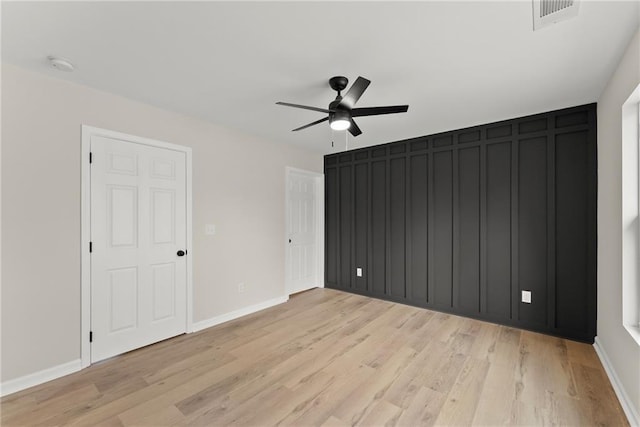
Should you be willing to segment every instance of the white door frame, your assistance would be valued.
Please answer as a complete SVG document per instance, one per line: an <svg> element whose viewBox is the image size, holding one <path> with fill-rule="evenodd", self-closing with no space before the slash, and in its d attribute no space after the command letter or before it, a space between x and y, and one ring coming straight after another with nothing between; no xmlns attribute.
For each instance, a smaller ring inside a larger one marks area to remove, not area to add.
<svg viewBox="0 0 640 427"><path fill-rule="evenodd" d="M315 182L317 214L317 227L316 231L317 257L317 261L318 265L316 279L316 286L324 289L324 206L324 174L286 166L285 169L285 234L284 238L285 256L285 294L290 296L290 286L288 274L290 259L288 247L288 243L289 235L288 231L289 217L289 180L291 173L305 175L314 178Z"/></svg>
<svg viewBox="0 0 640 427"><path fill-rule="evenodd" d="M81 367L85 368L91 364L89 335L91 326L91 278L89 244L91 236L91 171L89 162L91 136L99 136L154 147L168 149L185 153L186 161L186 249L188 253L186 259L187 267L186 289L187 293L186 304L186 333L193 332L193 323L192 256L193 252L192 245L192 149L188 147L89 126L82 125L81 133L82 137L81 154L81 320L81 329L80 344L81 352Z"/></svg>

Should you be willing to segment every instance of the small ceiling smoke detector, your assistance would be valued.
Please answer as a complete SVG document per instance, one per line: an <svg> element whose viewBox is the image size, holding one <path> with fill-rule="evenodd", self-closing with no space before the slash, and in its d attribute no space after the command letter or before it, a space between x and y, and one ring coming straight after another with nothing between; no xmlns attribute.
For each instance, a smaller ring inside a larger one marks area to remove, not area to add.
<svg viewBox="0 0 640 427"><path fill-rule="evenodd" d="M578 15L579 7L579 0L532 0L533 4L533 27L534 31L553 24L570 19Z"/></svg>
<svg viewBox="0 0 640 427"><path fill-rule="evenodd" d="M60 71L70 72L74 71L74 67L72 63L67 60L63 58L52 56L48 56L48 60L51 66L56 69Z"/></svg>

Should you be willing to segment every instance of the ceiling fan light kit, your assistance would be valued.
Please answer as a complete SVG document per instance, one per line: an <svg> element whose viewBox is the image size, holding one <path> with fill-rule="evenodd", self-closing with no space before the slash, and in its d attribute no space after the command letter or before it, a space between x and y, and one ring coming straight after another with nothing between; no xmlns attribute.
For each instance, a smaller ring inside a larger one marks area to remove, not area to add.
<svg viewBox="0 0 640 427"><path fill-rule="evenodd" d="M350 117L347 111L341 110L337 110L330 119L330 127L334 130L339 131L346 130L350 127L351 123L350 121Z"/></svg>
<svg viewBox="0 0 640 427"><path fill-rule="evenodd" d="M292 130L299 131L323 122L329 121L331 129L339 131L344 130L348 130L354 137L360 135L362 132L352 117L358 117L376 115L402 113L408 111L408 105L403 105L380 107L374 107L354 108L356 103L360 98L371 82L367 79L359 76L343 97L340 93L348 86L348 79L343 76L336 76L329 79L329 86L338 93L335 100L330 103L327 109L283 102L277 102L276 104L290 107L303 109L325 113L327 116L321 119Z"/></svg>

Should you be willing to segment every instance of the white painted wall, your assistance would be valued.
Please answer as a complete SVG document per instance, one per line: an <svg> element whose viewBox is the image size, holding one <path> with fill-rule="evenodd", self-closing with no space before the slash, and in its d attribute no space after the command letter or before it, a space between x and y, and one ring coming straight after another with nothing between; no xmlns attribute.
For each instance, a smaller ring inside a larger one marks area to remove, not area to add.
<svg viewBox="0 0 640 427"><path fill-rule="evenodd" d="M598 309L597 338L599 347L606 353L610 362L610 366L619 380L621 389L626 395L629 406L640 414L640 346L623 325L622 268L623 227L622 218L622 105L640 82L640 31L638 31L628 47L624 56L598 101Z"/></svg>
<svg viewBox="0 0 640 427"><path fill-rule="evenodd" d="M2 69L2 246L1 376L3 382L76 360L80 357L80 173L81 125L84 124L193 147L194 321L199 322L285 295L284 283L285 167L291 166L318 172L322 170L321 154L263 140L200 120L160 109L124 98L3 64ZM204 236L206 223L216 224L216 236ZM245 282L246 292L239 295L236 285Z"/></svg>

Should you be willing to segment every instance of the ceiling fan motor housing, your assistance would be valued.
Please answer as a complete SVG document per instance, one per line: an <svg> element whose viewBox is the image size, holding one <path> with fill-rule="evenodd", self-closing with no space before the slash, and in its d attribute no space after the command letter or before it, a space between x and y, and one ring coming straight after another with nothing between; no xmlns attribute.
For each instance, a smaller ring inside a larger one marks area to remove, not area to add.
<svg viewBox="0 0 640 427"><path fill-rule="evenodd" d="M341 96L337 96L335 100L330 103L328 107L328 110L333 111L344 109L339 105L342 98Z"/></svg>

